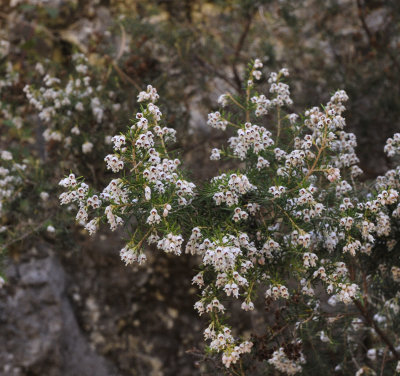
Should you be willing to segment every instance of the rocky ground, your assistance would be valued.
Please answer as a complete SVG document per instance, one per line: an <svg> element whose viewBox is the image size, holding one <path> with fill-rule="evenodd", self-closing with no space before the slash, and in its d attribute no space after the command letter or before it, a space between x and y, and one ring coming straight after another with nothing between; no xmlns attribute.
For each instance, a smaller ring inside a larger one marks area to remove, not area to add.
<svg viewBox="0 0 400 376"><path fill-rule="evenodd" d="M202 323L193 309L197 291L191 285L191 265L193 261L188 257L171 257L155 252L145 267L126 268L117 256L118 241L109 238L105 241L99 238L94 241L84 243L80 251L60 251L50 244L42 243L32 248L19 260L9 261L7 269L9 283L0 293L0 375L92 376L133 375L200 375L200 370L196 364L197 358L188 352L202 343Z"/></svg>

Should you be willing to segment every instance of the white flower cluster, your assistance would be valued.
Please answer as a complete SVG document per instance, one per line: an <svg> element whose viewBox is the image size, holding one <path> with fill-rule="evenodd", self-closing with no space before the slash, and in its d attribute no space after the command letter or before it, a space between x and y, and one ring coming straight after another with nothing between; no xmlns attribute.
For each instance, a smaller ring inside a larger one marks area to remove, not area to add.
<svg viewBox="0 0 400 376"><path fill-rule="evenodd" d="M345 244L347 245L343 247L343 251L344 253L348 252L353 256L355 256L357 249L358 251L361 247L361 244L359 240L356 240L356 241Z"/></svg>
<svg viewBox="0 0 400 376"><path fill-rule="evenodd" d="M223 94L221 95L220 95L217 102L218 102L218 103L221 107L225 107L228 103L228 102L229 95L227 94Z"/></svg>
<svg viewBox="0 0 400 376"><path fill-rule="evenodd" d="M105 212L111 231L115 231L117 227L118 226L123 224L123 222L122 218L118 216L113 213L113 207L110 205L105 208Z"/></svg>
<svg viewBox="0 0 400 376"><path fill-rule="evenodd" d="M286 191L286 187L282 186L273 186L269 188L269 192L274 198L278 198L282 196Z"/></svg>
<svg viewBox="0 0 400 376"><path fill-rule="evenodd" d="M250 149L256 154L258 154L265 150L274 145L274 142L271 137L271 133L263 127L246 122L244 125L244 129L239 129L237 132L237 137L232 137L228 140L230 148L232 149L234 154L242 160L246 158L247 153Z"/></svg>
<svg viewBox="0 0 400 376"><path fill-rule="evenodd" d="M113 137L111 139L114 144L114 150L121 150L121 149L126 143L126 139L124 135L117 135Z"/></svg>
<svg viewBox="0 0 400 376"><path fill-rule="evenodd" d="M0 39L0 58L2 58L8 55L10 48L10 42L2 39L1 41Z"/></svg>
<svg viewBox="0 0 400 376"><path fill-rule="evenodd" d="M241 220L246 220L248 217L248 213L240 208L241 207L238 207L234 209L234 213L232 217L232 220L235 222L237 222Z"/></svg>
<svg viewBox="0 0 400 376"><path fill-rule="evenodd" d="M3 75L0 81L0 93L2 92L4 88L11 87L15 85L19 82L20 82L20 78L18 70L13 68L15 67L13 65L10 61L6 61L5 66L5 71L4 73L2 72ZM8 49L7 44L10 42L2 40L1 42L0 40L0 50L3 46L3 53L7 52L8 54ZM0 60L1 58L1 50L0 52ZM4 110L2 107L2 111L4 114Z"/></svg>
<svg viewBox="0 0 400 376"><path fill-rule="evenodd" d="M142 173L144 178L150 183L151 187L148 187L147 191L147 195L151 197L151 189L153 188L156 192L163 193L170 187L174 187L176 193L178 197L178 205L188 205L191 201L195 193L195 185L192 183L180 178L180 177L176 172L180 162L178 159L172 160L165 158L161 160L160 155L153 147L148 150L149 155L148 160L143 164L144 169Z"/></svg>
<svg viewBox="0 0 400 376"><path fill-rule="evenodd" d="M375 185L378 190L382 190L389 189L389 187L396 189L400 189L400 166L398 166L394 169L391 169L386 172L384 176L378 176L376 180Z"/></svg>
<svg viewBox="0 0 400 376"><path fill-rule="evenodd" d="M235 364L239 359L241 354L250 353L253 346L253 343L249 341L245 341L237 345L236 345L232 348L223 352L222 361L224 365L228 368L233 364Z"/></svg>
<svg viewBox="0 0 400 376"><path fill-rule="evenodd" d="M307 252L303 254L303 264L306 268L311 267L315 267L316 265L316 261L318 260L318 256L316 254L312 253L309 253Z"/></svg>
<svg viewBox="0 0 400 376"><path fill-rule="evenodd" d="M151 225L159 223L161 221L161 217L160 216L155 208L153 208L150 212L150 214L145 222Z"/></svg>
<svg viewBox="0 0 400 376"><path fill-rule="evenodd" d="M355 171L359 169L357 165L359 162L359 160L355 153L355 147L357 146L356 137L353 133L347 133L343 131L338 132L339 139L335 138L331 143L331 147L333 151L337 152L336 156L332 158L335 167L340 168L353 166L351 168ZM332 121L335 125L338 122Z"/></svg>
<svg viewBox="0 0 400 376"><path fill-rule="evenodd" d="M295 360L293 359L289 359L285 352L283 346L273 353L272 357L267 361L279 371L288 375L293 375L302 371L302 366L300 365L305 363L305 359L303 354L300 354L299 358Z"/></svg>
<svg viewBox="0 0 400 376"><path fill-rule="evenodd" d="M3 213L3 206L10 203L20 195L19 189L23 184L23 180L22 176L27 167L25 164L21 164L14 161L12 153L6 150L2 150L0 153L0 219Z"/></svg>
<svg viewBox="0 0 400 376"><path fill-rule="evenodd" d="M157 246L160 249L166 252L167 253L172 253L178 255L182 254L181 253L181 248L183 241L183 237L180 235L175 235L171 233L168 233L166 237L158 241Z"/></svg>
<svg viewBox="0 0 400 376"><path fill-rule="evenodd" d="M265 295L268 299L269 297L275 300L279 298L289 299L289 292L286 286L280 285L275 285L277 286L273 286L267 289Z"/></svg>
<svg viewBox="0 0 400 376"><path fill-rule="evenodd" d="M276 97L271 101L272 105L276 106L291 105L293 102L290 97L290 92L289 87L288 85L281 82L275 83L276 82L272 83L270 89L270 93L276 95Z"/></svg>
<svg viewBox="0 0 400 376"><path fill-rule="evenodd" d="M125 247L120 250L120 255L122 262L123 260L126 266L135 262L139 263L139 265L142 265L147 259L145 254L143 253L137 254L135 248L128 245L125 246Z"/></svg>
<svg viewBox="0 0 400 376"><path fill-rule="evenodd" d="M112 179L109 184L105 187L99 197L108 202L118 204L116 205L127 204L128 200L129 191L124 187L124 183L122 179Z"/></svg>
<svg viewBox="0 0 400 376"><path fill-rule="evenodd" d="M225 119L223 119L219 111L216 112L208 114L208 119L207 124L212 127L218 129L222 130L226 130L226 127L228 123Z"/></svg>
<svg viewBox="0 0 400 376"><path fill-rule="evenodd" d="M286 77L290 74L287 69L283 68L278 73L274 72L271 72L268 81L270 85L270 95L271 93L273 98L269 99L263 94L258 94L251 97L251 101L255 106L255 114L257 117L268 114L271 108L276 107L281 107L285 105L290 105L293 103L290 97L290 90L288 85L281 82L279 82L282 76ZM257 79L261 79L261 72L257 70L252 71L253 76ZM254 69L262 68L262 63L257 59L254 65Z"/></svg>
<svg viewBox="0 0 400 376"><path fill-rule="evenodd" d="M169 160L165 146L165 142L175 139L175 130L166 127L162 128L157 124L161 119L162 113L154 103L158 98L157 90L149 85L146 92L139 93L138 100L148 102L141 112L136 114L136 119L127 133L113 136L110 140L113 144L114 154L110 154L105 157L108 169L115 173L124 170L124 177L112 180L99 195L89 194L89 187L84 183L77 180L73 174L60 181L60 185L69 190L60 195L61 204L78 203L77 221L84 226L90 234L94 234L98 229L100 221L104 216L112 231L124 223L124 217L127 212L134 209L136 214L140 216L145 215L145 224L151 229L140 239L133 237L120 252L121 259L127 264L134 262L142 263L146 261L146 256L140 251L145 240L149 243L157 243L158 248L168 253L180 254L183 241L183 237L159 228L163 216L165 222L178 205L183 206L189 205L195 194L195 185L183 179L182 174L178 169L180 163L179 159ZM131 199L132 180L137 181L146 181L146 185L138 184L135 193L136 198ZM158 203L149 210L147 204L156 198ZM96 217L89 221L89 210L95 210ZM160 206L162 210L162 218L158 211ZM78 70L85 71L84 67L80 66ZM160 199L165 201L160 205ZM168 196L163 194L168 192Z"/></svg>
<svg viewBox="0 0 400 376"><path fill-rule="evenodd" d="M241 354L248 353L250 352L252 347L253 347L253 343L248 341L244 341L240 343L236 343L235 339L233 337L229 328L225 326L221 327L219 332L216 332L212 326L209 326L204 332L204 339L211 339L210 348L218 352L223 351L222 359L222 363L228 368L239 360Z"/></svg>
<svg viewBox="0 0 400 376"><path fill-rule="evenodd" d="M156 102L159 98L159 96L156 89L154 88L150 85L149 86L148 84L147 89L148 90L140 92L138 96L138 102L149 101L152 103Z"/></svg>
<svg viewBox="0 0 400 376"><path fill-rule="evenodd" d="M213 148L211 153L210 160L219 160L221 157L220 153L221 151L219 149L215 148Z"/></svg>
<svg viewBox="0 0 400 376"><path fill-rule="evenodd" d="M260 95L256 96L255 96L251 98L252 104L253 102L256 106L255 115L258 117L263 115L267 115L269 111L269 109L273 106L270 100L263 94Z"/></svg>
<svg viewBox="0 0 400 376"><path fill-rule="evenodd" d="M261 69L263 66L263 64L260 59L256 58L254 62L252 72L252 74L256 80L260 80L261 76L262 76L262 72L259 70L257 69Z"/></svg>
<svg viewBox="0 0 400 376"><path fill-rule="evenodd" d="M228 368L239 360L241 354L248 353L250 352L252 347L253 347L253 343L248 341L244 341L238 344L232 336L230 328L225 326L221 327L219 332L216 332L212 326L209 326L204 332L204 337L211 340L210 348L218 352L223 351L222 361L224 365Z"/></svg>
<svg viewBox="0 0 400 376"><path fill-rule="evenodd" d="M359 291L359 286L355 284L350 284L338 283L339 291L337 295L336 296L337 300L347 304L351 303L352 299L356 297Z"/></svg>
<svg viewBox="0 0 400 376"><path fill-rule="evenodd" d="M213 195L213 198L217 206L223 204L221 203L226 203L227 206L232 206L238 204L240 196L245 194L256 189L256 187L250 183L246 175L236 174L232 173L229 178L224 174L213 178L212 182L217 186L218 192Z"/></svg>
<svg viewBox="0 0 400 376"><path fill-rule="evenodd" d="M102 130L106 129L110 132L113 128L113 123L102 124L105 119L106 113L114 113L119 111L121 107L118 103L109 104L109 99L113 96L113 92L108 93L110 98L99 98L98 93L101 93L103 89L101 85L95 87L92 83L93 79L89 74L91 70L87 58L82 54L76 54L72 56L75 66L76 74L70 77L64 85L60 79L46 74L43 78L43 86L38 89L27 84L24 88L24 92L29 102L38 112L39 118L45 123L47 127L43 133L43 136L46 142L61 142L64 147L70 147L74 138L81 144L80 148L83 154L91 153L94 145L91 141L97 132L93 132L93 127L86 131L78 127L73 119L84 116L91 116L98 125L101 125ZM39 71L44 70L42 66Z"/></svg>
<svg viewBox="0 0 400 376"><path fill-rule="evenodd" d="M261 250L262 255L269 259L272 259L278 255L279 255L279 251L281 250L281 247L279 243L272 239L268 239L263 245L262 249ZM265 262L264 258L261 258L257 261L263 263Z"/></svg>
<svg viewBox="0 0 400 376"><path fill-rule="evenodd" d="M240 244L237 238L232 235L227 235L223 237L221 242L215 242L207 241L206 242L207 238L200 247L201 250L203 245L205 250L203 258L203 265L212 265L213 268L218 271L225 271L232 270L235 266L237 257L243 253L240 248Z"/></svg>
<svg viewBox="0 0 400 376"><path fill-rule="evenodd" d="M386 144L384 148L384 152L390 157L400 154L400 133L396 133L392 138L388 138Z"/></svg>
<svg viewBox="0 0 400 376"><path fill-rule="evenodd" d="M115 173L123 169L124 168L124 164L123 160L119 159L119 156L114 154L108 154L104 159L105 162L107 162L107 169L110 169Z"/></svg>

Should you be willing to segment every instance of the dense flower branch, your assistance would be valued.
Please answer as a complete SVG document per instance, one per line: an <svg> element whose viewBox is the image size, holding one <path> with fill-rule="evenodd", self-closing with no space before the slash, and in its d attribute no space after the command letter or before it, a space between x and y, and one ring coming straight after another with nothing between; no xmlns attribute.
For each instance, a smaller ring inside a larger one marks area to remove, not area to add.
<svg viewBox="0 0 400 376"><path fill-rule="evenodd" d="M323 108L314 107L301 114L285 113L285 108L292 104L289 86L282 81L290 74L285 68L268 76L269 96L258 91L255 81L262 79L262 62L257 58L249 67L247 81L243 98L226 93L218 99L222 110L208 114L208 124L217 130L232 134L225 149L212 149L210 160L237 159L246 162L245 167L216 176L199 188L187 180L180 167L180 160L169 158L167 144L175 139L175 130L163 126L162 112L155 104L158 98L157 91L150 85L137 98L143 105L125 134L113 136L114 152L106 156L107 168L121 176L113 180L97 195L80 179L71 174L59 183L68 190L60 195L61 203L78 205L77 220L92 234L96 232L100 222L107 222L112 230L136 217L137 227L120 254L126 264L145 261L144 244L155 244L163 251L180 255L186 239L185 252L201 257L200 271L192 280L201 290L201 296L195 307L199 314L208 313L211 321L204 333L211 352L222 353L222 360L227 368L235 365L242 354L251 352L253 345L250 339L239 339L232 334L233 329L226 324L228 310L223 301L229 297L242 300L241 307L244 311L255 310L255 301L261 287L269 305L301 295L316 319L321 314L321 298L315 289L324 287L330 305L361 303L363 286L356 264L374 256L377 244L383 241L393 244L393 223L400 214L398 170L389 171L385 177L381 177L367 194L356 187L357 178L362 172L357 163L355 135L344 131L346 124L343 114L348 96L340 89ZM301 348L301 331L310 319L298 317L288 322L293 338L285 338L284 332L275 338L280 345L271 344L272 356L267 362L282 372L293 374L300 372L307 359L299 349L293 358L286 348ZM381 337L396 357L399 340L396 336ZM397 133L384 149L390 156L399 153ZM276 128L271 127L270 115L275 110L277 114ZM399 274L396 266L392 267L393 276ZM377 334L383 333L373 320ZM362 312L369 326L371 318ZM262 127L254 122L268 124Z"/></svg>

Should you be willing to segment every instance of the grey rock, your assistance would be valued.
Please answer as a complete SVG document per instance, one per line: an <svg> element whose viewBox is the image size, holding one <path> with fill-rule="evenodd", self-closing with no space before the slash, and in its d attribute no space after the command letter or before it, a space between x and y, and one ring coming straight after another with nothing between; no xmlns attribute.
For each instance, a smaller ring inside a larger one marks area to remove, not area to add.
<svg viewBox="0 0 400 376"><path fill-rule="evenodd" d="M48 258L32 259L26 262L11 264L6 271L10 282L7 287L0 291L0 375L28 375L65 376L90 376L94 375L103 376L111 376L119 374L109 362L92 350L78 324L69 300L65 293L66 280L64 271L58 259L48 251Z"/></svg>

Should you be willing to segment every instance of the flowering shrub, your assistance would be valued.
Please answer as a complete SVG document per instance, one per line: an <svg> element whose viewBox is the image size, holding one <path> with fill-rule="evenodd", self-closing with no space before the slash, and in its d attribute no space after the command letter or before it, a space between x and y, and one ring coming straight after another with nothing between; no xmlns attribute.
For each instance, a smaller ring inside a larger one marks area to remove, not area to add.
<svg viewBox="0 0 400 376"><path fill-rule="evenodd" d="M102 136L106 135L106 141L111 141L107 134L114 132L114 125L111 121L111 115L118 116L122 105L116 102L116 92L109 90L104 90L103 86L96 83L96 77L94 68L88 65L88 60L83 54L77 53L72 56L75 70L74 75L70 77L64 85L59 78L46 74L43 78L44 86L37 89L31 85L26 85L24 91L30 103L38 112L39 119L47 126L42 135L48 144L59 143L61 147L66 148L77 155L92 153L94 142L98 144ZM35 68L40 74L44 75L44 66L39 62ZM82 114L86 114L84 126L80 127Z"/></svg>
<svg viewBox="0 0 400 376"><path fill-rule="evenodd" d="M112 229L126 227L129 241L120 253L125 263L144 262L147 242L171 253L189 252L202 260L194 280L204 292L194 308L210 318L209 353L223 359L234 373L251 358L237 354L250 350L252 356L283 372L332 373L332 363L339 373L370 373L369 367L383 374L393 374L398 351L398 286L400 275L398 252L398 168L394 168L368 186L358 180L355 136L341 132L341 126L327 126L333 137L308 122L324 113L327 121L343 121L326 112L329 106L301 115L291 114L316 94L341 84L351 95L351 127L366 130L360 155L369 177L380 168L381 160L366 157L391 130L397 131L398 95L394 95L396 78L399 72L396 56L399 6L394 2L345 2L335 3L312 0L295 2L239 1L198 2L120 2L47 2L31 0L5 2L0 20L0 234L0 251L7 250L14 260L44 238L60 247L80 244L80 236L64 224L75 208L78 221L94 233L101 222L108 222ZM219 98L220 110L210 113L208 124L218 139L227 134L228 144L211 150L211 160L222 160L224 168L209 182L191 182L169 145L175 134L171 128L160 136L167 122L190 147L194 140L187 136L201 123L203 106L209 106L210 91L228 91ZM268 89L259 61L251 68L243 97L235 94L245 81L240 75L243 59L260 52L271 69L289 60L294 71L302 73L294 83L297 90L296 107L292 104L289 87L285 83L286 70L271 75ZM267 331L241 338L235 319L240 306L252 319L260 310L264 296L269 310ZM150 81L156 84L163 101L160 105L152 88L139 95L145 120L136 119L125 133L114 136L128 120L128 109L132 109L131 89ZM55 194L55 177L71 169L86 180L71 177L63 182L72 190L62 197L72 211L59 212ZM388 156L397 158L400 138L396 133L384 147ZM100 186L110 173L118 173L111 185L96 195L95 186ZM154 121L156 102L164 114ZM345 95L340 92L338 102L345 103Z"/></svg>
<svg viewBox="0 0 400 376"><path fill-rule="evenodd" d="M92 150L94 142L99 143L105 140L110 142L114 126L110 120L110 115L118 113L118 118L124 118L120 103L116 103L116 93L112 91L113 85L109 84L107 90L97 84L99 73L82 54L75 54L72 59L76 69L64 86L64 80L43 73L48 70L49 61L26 63L32 70L27 73L22 68L17 56L20 46L11 44L5 40L0 40L0 72L3 77L0 83L0 109L1 119L0 160L0 253L10 250L10 246L45 229L49 233L56 232L53 223L62 221L56 216L54 208L58 206L50 196L54 188L53 179L65 168L63 163L77 167L77 159L82 166L82 154L89 154ZM37 133L32 125L31 110L37 110L39 119L42 123L37 125ZM92 163L93 158L87 156L83 167L95 171L96 166ZM37 82L43 80L42 86L38 87ZM79 127L80 121L84 121L84 125Z"/></svg>
<svg viewBox="0 0 400 376"><path fill-rule="evenodd" d="M104 158L108 169L117 174L102 191L97 192L72 173L59 182L66 190L60 197L61 203L77 208L76 219L90 234L94 234L101 223L107 223L113 231L124 224L129 238L120 255L125 264L146 262L145 245L154 245L165 252L179 255L184 251L200 258L199 271L192 280L201 290L200 299L194 306L200 315L207 314L210 322L204 332L210 353L220 353L224 366L242 371L242 355L251 352L281 372L291 375L302 371L307 365L306 329L316 331L324 345L344 336L349 345L350 356L343 356L336 370L346 370L353 361L359 375L377 366L377 357L385 358L393 372L400 357L400 340L397 336L399 321L395 318L400 309L398 287L387 289L386 283L398 283L400 278L398 234L400 167L389 171L369 187L357 179L362 174L355 151L356 141L354 134L345 132L346 122L343 115L348 97L343 90L335 92L326 105L309 109L302 114L295 114L285 111L292 103L289 86L285 82L289 72L285 68L267 77L268 93L262 93L255 82L262 79L261 60L257 59L248 68L248 76L243 95L223 94L219 100L221 110L208 115L208 125L228 135L228 145L211 151L211 160L230 160L236 166L200 184L191 183L180 162L167 146L175 140L175 131L165 126L162 112L156 104L158 97L157 90L150 85L137 96L141 106L127 130L112 138L113 151ZM259 294L264 294L267 307L280 310L284 325L271 326L271 335L264 338L241 338L229 324L230 298L239 300L243 311L254 311ZM369 365L359 364L352 353L362 330L369 330L376 343L368 352ZM391 157L399 153L399 137L397 133L387 144L385 150Z"/></svg>
<svg viewBox="0 0 400 376"><path fill-rule="evenodd" d="M12 153L6 150L2 150L0 154L1 163L0 168L0 219L2 216L6 205L10 205L14 200L20 196L21 187L23 186L24 182L23 178L26 165L18 163L14 161ZM5 232L7 227L1 225L0 229L0 233Z"/></svg>

